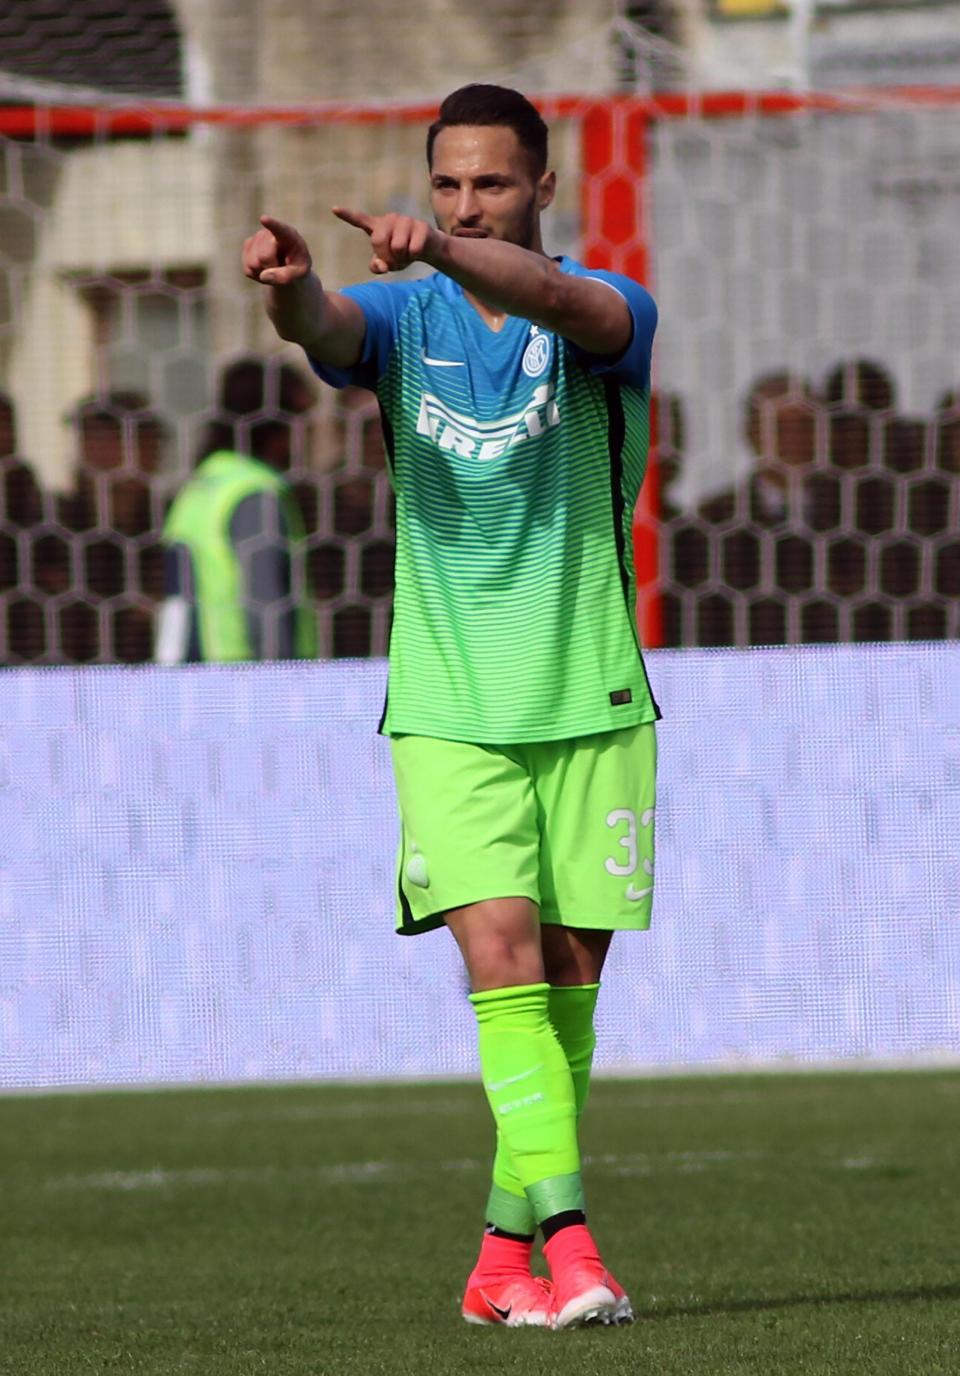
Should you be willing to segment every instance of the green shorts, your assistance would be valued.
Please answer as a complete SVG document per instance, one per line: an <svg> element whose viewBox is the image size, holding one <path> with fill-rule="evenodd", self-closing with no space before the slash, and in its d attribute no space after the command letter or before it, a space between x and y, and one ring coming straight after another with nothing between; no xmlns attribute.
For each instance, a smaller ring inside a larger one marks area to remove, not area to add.
<svg viewBox="0 0 960 1376"><path fill-rule="evenodd" d="M653 885L656 741L654 724L646 723L574 739L504 746L479 745L418 736L396 736L391 741L401 821L398 885L398 931L408 935L440 927L447 910L494 897L524 896L538 904L541 922L604 930L644 930L650 925Z"/></svg>

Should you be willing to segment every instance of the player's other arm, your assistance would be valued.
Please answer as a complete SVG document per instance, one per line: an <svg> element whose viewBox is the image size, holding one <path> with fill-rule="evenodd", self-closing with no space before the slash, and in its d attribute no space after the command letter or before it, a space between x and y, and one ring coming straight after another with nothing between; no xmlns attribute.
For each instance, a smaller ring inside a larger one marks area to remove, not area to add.
<svg viewBox="0 0 960 1376"><path fill-rule="evenodd" d="M614 356L628 348L633 334L633 319L626 300L612 287L598 279L578 277L562 270L558 263L547 257L505 241L464 238L436 232L436 243L425 260L491 306L526 319L566 339L591 355Z"/></svg>
<svg viewBox="0 0 960 1376"><path fill-rule="evenodd" d="M333 213L370 236L372 250L371 271L378 274L399 270L418 260L451 277L488 306L528 320L563 337L589 354L612 356L622 353L631 343L634 319L624 297L615 289L598 279L573 276L547 256L501 240L448 235L420 220L394 214L375 217L337 207Z"/></svg>
<svg viewBox="0 0 960 1376"><path fill-rule="evenodd" d="M350 368L359 361L363 347L366 324L363 312L355 302L340 293L326 291L312 267L312 259L306 242L295 228L269 216L262 216L260 229L244 243L242 257L244 275L266 286L266 311L281 338L300 345L319 362L341 368Z"/></svg>

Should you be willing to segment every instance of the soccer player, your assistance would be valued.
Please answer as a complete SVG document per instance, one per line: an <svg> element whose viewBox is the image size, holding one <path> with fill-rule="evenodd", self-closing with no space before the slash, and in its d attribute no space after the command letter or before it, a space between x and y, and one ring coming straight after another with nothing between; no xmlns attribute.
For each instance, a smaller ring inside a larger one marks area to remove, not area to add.
<svg viewBox="0 0 960 1376"><path fill-rule="evenodd" d="M396 595L383 730L391 740L401 819L398 930L415 934L446 924L461 949L471 983L483 1082L498 1132L482 1247L462 1300L467 1322L562 1327L632 1319L630 1301L604 1265L587 1224L576 1126L586 1098L595 1040L592 1016L612 931L647 928L652 894L656 706L647 681L635 625L629 528L646 463L651 349L657 311L645 289L624 277L546 255L539 218L555 196L555 174L547 169L547 127L523 95L497 86L471 85L448 96L426 138L434 226L410 216L334 208L340 219L370 237L371 273L381 277L418 261L435 271L419 280L372 282L329 293L314 273L307 244L294 228L268 216L243 248L244 272L266 287L266 309L281 337L302 344L319 376L334 386L363 384L379 398L397 506ZM539 1227L551 1280L531 1275L532 1243Z"/></svg>

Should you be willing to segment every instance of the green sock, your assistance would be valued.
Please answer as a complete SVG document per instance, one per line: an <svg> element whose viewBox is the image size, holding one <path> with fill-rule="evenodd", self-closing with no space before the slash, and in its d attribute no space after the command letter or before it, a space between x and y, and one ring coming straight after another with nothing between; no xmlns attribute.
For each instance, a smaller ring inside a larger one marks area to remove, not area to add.
<svg viewBox="0 0 960 1376"><path fill-rule="evenodd" d="M578 1123L583 1112L589 1092L590 1077L596 1042L594 1016L600 985L595 983L581 986L551 986L549 998L549 1016L568 1062L574 1085Z"/></svg>
<svg viewBox="0 0 960 1376"><path fill-rule="evenodd" d="M548 997L549 1017L565 1055L572 1076L578 1124L588 1095L590 1073L596 1040L593 1025L593 1019L600 984L550 987ZM496 1152L493 1165L493 1181L487 1203L486 1220L501 1230L520 1235L531 1235L535 1232L537 1220L519 1178L498 1123Z"/></svg>
<svg viewBox="0 0 960 1376"><path fill-rule="evenodd" d="M516 1175L507 1186L494 1179L496 1217L488 1220L505 1230L518 1233L533 1232L537 1223L557 1212L584 1209L576 1128L576 1098L568 1062L549 1018L549 984L539 984L480 992L470 996L478 1021L480 1059L484 1085L498 1131ZM526 1226L530 1215L513 1207L524 1202L515 1190L518 1183L533 1213L533 1227Z"/></svg>

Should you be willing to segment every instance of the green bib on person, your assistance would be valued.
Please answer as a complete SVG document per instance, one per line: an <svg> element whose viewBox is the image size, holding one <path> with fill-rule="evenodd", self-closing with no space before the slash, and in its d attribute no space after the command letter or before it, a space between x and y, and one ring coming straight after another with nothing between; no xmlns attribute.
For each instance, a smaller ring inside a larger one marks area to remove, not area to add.
<svg viewBox="0 0 960 1376"><path fill-rule="evenodd" d="M230 536L230 524L239 505L248 497L260 494L275 495L284 515L292 557L295 561L304 536L301 514L286 479L266 464L242 453L220 450L205 457L174 501L164 524L164 540L188 547L194 572L197 621L203 660L218 662L241 661L255 659L243 597L242 569ZM314 658L317 653L316 625L311 609L301 605L296 607L295 650L297 658Z"/></svg>

